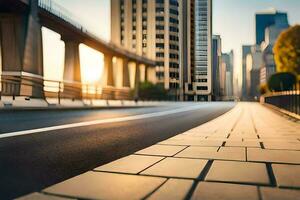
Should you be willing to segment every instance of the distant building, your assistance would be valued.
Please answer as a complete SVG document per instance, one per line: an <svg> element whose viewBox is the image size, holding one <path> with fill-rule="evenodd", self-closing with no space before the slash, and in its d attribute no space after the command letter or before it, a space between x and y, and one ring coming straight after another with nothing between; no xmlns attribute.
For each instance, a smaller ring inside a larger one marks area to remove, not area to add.
<svg viewBox="0 0 300 200"><path fill-rule="evenodd" d="M255 31L256 35L256 45L252 46L247 45L243 46L243 51L242 55L243 63L243 71L242 94L242 99L247 100L253 100L254 97L258 97L260 95L258 89L260 84L266 83L268 79L272 74L276 72L276 68L274 60L273 47L276 40L281 32L285 29L289 27L287 13L281 12L274 10L259 12L255 14L255 21L256 27Z"/></svg>
<svg viewBox="0 0 300 200"><path fill-rule="evenodd" d="M233 96L233 86L234 64L233 59L234 61L234 55L232 50L230 53L223 53L222 56L222 62L226 67L226 74L225 91L225 96L228 98L232 98Z"/></svg>
<svg viewBox="0 0 300 200"><path fill-rule="evenodd" d="M276 72L276 66L274 58L273 48L276 41L281 32L285 30L287 26L284 26L275 24L271 26L266 28L265 33L265 39L262 43L261 45L263 58L263 62L260 71L260 83L263 84L267 83L268 80L270 76Z"/></svg>
<svg viewBox="0 0 300 200"><path fill-rule="evenodd" d="M269 11L265 11L256 13L255 19L256 27L256 45L260 45L265 39L265 32L266 28L276 24L277 27L284 28L282 29L288 28L288 18L287 13L279 12L275 10L271 10Z"/></svg>
<svg viewBox="0 0 300 200"><path fill-rule="evenodd" d="M251 49L251 54L248 54L246 60L246 76L247 100L254 100L254 99L259 97L260 73L260 69L262 65L262 53L261 49L259 45L253 45Z"/></svg>
<svg viewBox="0 0 300 200"><path fill-rule="evenodd" d="M184 99L190 101L210 101L212 94L212 46L212 0L182 0L180 3L182 11L181 21L182 33L180 39L182 39L181 44L183 47L183 60L182 62L187 65L183 65L185 74L183 79L184 83Z"/></svg>
<svg viewBox="0 0 300 200"><path fill-rule="evenodd" d="M222 62L222 54L221 41L221 37L218 35L214 35L212 38L212 89L213 100L220 100L221 94L220 82L220 78Z"/></svg>
<svg viewBox="0 0 300 200"><path fill-rule="evenodd" d="M247 95L247 70L246 63L247 63L246 61L247 55L251 53L251 45L243 45L242 48L242 92L241 96L243 100L246 99Z"/></svg>
<svg viewBox="0 0 300 200"><path fill-rule="evenodd" d="M222 62L220 70L220 96L222 100L223 100L226 95L226 64L223 62Z"/></svg>

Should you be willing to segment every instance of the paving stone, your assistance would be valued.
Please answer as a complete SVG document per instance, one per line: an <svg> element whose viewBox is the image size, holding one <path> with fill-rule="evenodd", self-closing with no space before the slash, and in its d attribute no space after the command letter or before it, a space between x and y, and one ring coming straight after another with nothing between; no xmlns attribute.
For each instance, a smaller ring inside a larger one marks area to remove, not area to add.
<svg viewBox="0 0 300 200"><path fill-rule="evenodd" d="M71 200L74 198L67 198L61 197L50 195L40 193L34 192L36 193L32 193L15 199L18 200Z"/></svg>
<svg viewBox="0 0 300 200"><path fill-rule="evenodd" d="M266 167L266 165L261 163L238 162L234 161L214 161L205 179L205 180L210 181L233 182L235 183L262 184L266 185L269 184L269 179Z"/></svg>
<svg viewBox="0 0 300 200"><path fill-rule="evenodd" d="M272 168L278 185L280 187L293 187L300 188L300 165L292 165L276 164L272 164Z"/></svg>
<svg viewBox="0 0 300 200"><path fill-rule="evenodd" d="M263 142L264 147L267 149L273 149L290 150L300 150L300 143L296 141L294 142L288 142L282 141L274 142L270 142L264 141L266 142Z"/></svg>
<svg viewBox="0 0 300 200"><path fill-rule="evenodd" d="M189 147L178 154L174 157L194 158L208 159L225 160L230 160L245 161L246 159L245 148L241 148L221 147L219 151L217 153L217 150L212 148L211 149L207 149L202 147Z"/></svg>
<svg viewBox="0 0 300 200"><path fill-rule="evenodd" d="M141 150L135 153L138 154L150 155L163 156L173 156L177 153L186 148L186 146L182 146L166 145L154 145L142 150Z"/></svg>
<svg viewBox="0 0 300 200"><path fill-rule="evenodd" d="M116 174L112 173L96 172L88 172L86 173L57 184L45 189L44 192L48 193L73 197L83 199L139 199L143 198L147 195L152 192L162 184L163 184L166 179L165 178L151 177L147 177L134 175Z"/></svg>
<svg viewBox="0 0 300 200"><path fill-rule="evenodd" d="M165 184L158 189L155 193L151 195L148 199L153 200L167 199L178 200L184 200L185 198L192 186L193 182L192 180L176 179L169 179Z"/></svg>
<svg viewBox="0 0 300 200"><path fill-rule="evenodd" d="M164 157L151 156L135 155L131 155L126 157L125 157L112 162L99 167L95 168L96 171L117 172L124 173L129 173L136 174L157 162L163 159Z"/></svg>
<svg viewBox="0 0 300 200"><path fill-rule="evenodd" d="M158 176L169 177L190 178L197 179L203 169L207 163L207 160L194 159L178 158L167 158L142 172L141 174Z"/></svg>
<svg viewBox="0 0 300 200"><path fill-rule="evenodd" d="M197 186L193 194L191 199L194 200L259 200L258 190L256 186L241 185L235 184L222 183L204 182L200 182Z"/></svg>
<svg viewBox="0 0 300 200"><path fill-rule="evenodd" d="M261 187L260 190L261 190L262 200L300 200L300 190L299 190L281 189L277 188Z"/></svg>
<svg viewBox="0 0 300 200"><path fill-rule="evenodd" d="M289 163L300 164L300 151L296 151L278 150L272 150L253 148L248 148L247 151L247 161L251 161L268 162L285 163Z"/></svg>
<svg viewBox="0 0 300 200"><path fill-rule="evenodd" d="M230 146L228 147L260 147L260 145L258 141L227 141L225 145L226 147Z"/></svg>
<svg viewBox="0 0 300 200"><path fill-rule="evenodd" d="M160 142L159 144L174 145L192 146L196 146L211 147L217 147L222 146L223 142L223 141L218 140L214 140L196 139L191 139L173 140L169 140L171 139Z"/></svg>

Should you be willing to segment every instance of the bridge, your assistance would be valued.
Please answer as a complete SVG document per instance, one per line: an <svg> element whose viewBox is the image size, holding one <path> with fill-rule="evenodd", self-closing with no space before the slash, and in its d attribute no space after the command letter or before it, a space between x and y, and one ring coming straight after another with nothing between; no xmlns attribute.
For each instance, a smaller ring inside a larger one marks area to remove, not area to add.
<svg viewBox="0 0 300 200"><path fill-rule="evenodd" d="M83 26L73 20L68 11L50 0L0 0L0 39L2 59L2 95L13 96L26 96L30 97L43 98L52 92L44 92L44 81L43 64L42 36L41 27L46 27L60 34L62 40L65 44L64 80L58 84L58 92L64 91L65 97L78 98L82 98L82 89L79 54L79 44L84 44L104 54L104 71L101 80L101 85L96 87L101 87L101 93L100 98L111 99L129 99L129 94L131 89L135 89L135 95L138 95L137 85L142 81L149 80L154 77L155 71L154 72L155 61L133 53L119 46L114 45L113 43L104 41L86 30ZM129 71L130 67L133 68L134 75L130 75ZM113 65L117 65L115 69ZM117 69L117 72L112 71Z"/></svg>

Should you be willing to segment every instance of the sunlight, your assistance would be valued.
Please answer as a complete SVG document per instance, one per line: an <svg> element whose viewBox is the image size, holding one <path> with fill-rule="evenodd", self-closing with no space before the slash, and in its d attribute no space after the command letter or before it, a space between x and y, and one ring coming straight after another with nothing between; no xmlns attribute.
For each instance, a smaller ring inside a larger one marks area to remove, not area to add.
<svg viewBox="0 0 300 200"><path fill-rule="evenodd" d="M81 73L82 79L82 83L87 84L99 84L101 79L103 68L103 54L83 44L79 44L80 55Z"/></svg>

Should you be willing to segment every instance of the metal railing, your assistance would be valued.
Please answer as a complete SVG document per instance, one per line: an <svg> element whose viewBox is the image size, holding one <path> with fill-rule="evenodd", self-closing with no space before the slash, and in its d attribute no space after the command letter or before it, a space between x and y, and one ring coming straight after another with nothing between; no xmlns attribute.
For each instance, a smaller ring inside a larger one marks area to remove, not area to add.
<svg viewBox="0 0 300 200"><path fill-rule="evenodd" d="M293 113L300 115L300 90L293 90L291 91L277 92L267 95L264 96L264 102Z"/></svg>
<svg viewBox="0 0 300 200"><path fill-rule="evenodd" d="M13 76L6 76L1 78L0 101L3 96L12 96L13 101L18 96L25 96L31 98L56 98L59 105L62 99L71 99L72 101L79 100L90 100L94 99L115 100L127 100L132 99L131 94L131 89L127 88L122 88L122 89L111 87L104 87L99 84L85 84L78 82L73 82L50 80L45 79L43 80L32 79L31 77Z"/></svg>

